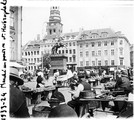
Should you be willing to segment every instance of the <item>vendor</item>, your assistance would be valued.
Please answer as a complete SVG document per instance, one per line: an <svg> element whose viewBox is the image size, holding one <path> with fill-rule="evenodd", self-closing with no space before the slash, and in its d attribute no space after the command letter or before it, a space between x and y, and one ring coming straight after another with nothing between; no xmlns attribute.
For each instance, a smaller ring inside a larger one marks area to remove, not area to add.
<svg viewBox="0 0 134 120"><path fill-rule="evenodd" d="M80 77L78 73L79 80L77 84L76 82L77 87L76 85L75 90L71 91L69 91L72 95L72 100L67 103L68 105L74 109L75 109L76 112L78 116L81 114L79 113L80 111L81 102L79 101L80 93L81 91L86 90L91 90L91 87L89 83L87 82L86 81L84 73L83 76L81 73Z"/></svg>
<svg viewBox="0 0 134 120"><path fill-rule="evenodd" d="M124 90L124 93L128 96L129 93L131 89L130 87L131 85L130 81L129 81L127 72L125 70L121 70L120 73L118 70L117 75L115 87L115 89L122 90Z"/></svg>
<svg viewBox="0 0 134 120"><path fill-rule="evenodd" d="M131 85L129 79L128 80L128 75L126 71L124 70L120 70L122 71L117 71L117 75L116 79L115 90L121 90L125 92L123 93L118 93L114 94L116 93L113 94L114 96L115 97L119 95L123 94L127 96L129 95L127 94L129 94L131 90L131 86L129 85ZM125 102L118 102L116 101L114 102L115 106L111 109L113 110L115 115L119 115L117 114L122 110L125 105L124 106Z"/></svg>

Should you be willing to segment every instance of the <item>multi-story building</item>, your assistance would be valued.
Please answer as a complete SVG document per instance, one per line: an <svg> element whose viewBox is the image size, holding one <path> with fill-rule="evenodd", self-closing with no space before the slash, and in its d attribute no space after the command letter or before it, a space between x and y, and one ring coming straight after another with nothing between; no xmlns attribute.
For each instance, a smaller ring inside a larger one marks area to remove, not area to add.
<svg viewBox="0 0 134 120"><path fill-rule="evenodd" d="M40 44L41 40L38 39L38 40L28 42L25 46L23 46L22 52L23 50L22 54L23 60L25 64L26 65L28 70L33 71L37 69L39 68L37 67L41 64L41 60L39 59L41 59L40 50Z"/></svg>
<svg viewBox="0 0 134 120"><path fill-rule="evenodd" d="M77 62L79 67L92 66L113 66L128 67L130 66L129 57L130 59L130 54L128 54L130 50L130 44L126 37L125 37L119 32L115 32L111 30L113 29L107 28L105 29L100 29L83 31L79 40L77 40L78 48L78 52L77 50L78 56L78 62Z"/></svg>
<svg viewBox="0 0 134 120"><path fill-rule="evenodd" d="M134 45L133 43L130 47L130 63L131 67L134 67Z"/></svg>
<svg viewBox="0 0 134 120"><path fill-rule="evenodd" d="M11 6L10 9L10 61L12 61L21 62L22 58L22 7L15 6Z"/></svg>
<svg viewBox="0 0 134 120"><path fill-rule="evenodd" d="M47 34L44 38L45 39L41 40L32 41L26 45L27 47L26 46L27 49L24 49L23 53L23 57L28 63L31 58L32 60L32 56L26 56L25 52L26 53L28 53L28 49L31 51L35 50L34 46L38 44L39 46L38 45L39 56L35 56L37 60L37 58L42 58L43 54L47 53L51 54L51 50L53 46L57 41L58 37L62 36L62 41L66 46L66 47L58 49L58 54L63 54L67 56L67 65L72 67L73 70L79 68L86 68L107 66L112 67L130 67L130 44L127 38L119 32L114 32L111 28L107 28L91 30L86 30L80 29L78 32L62 33L63 24L61 22L60 12L58 7L52 7L50 10L50 14L49 21L46 28ZM31 49L30 48L31 44L33 45ZM28 69L32 69L34 67L30 66L32 67ZM30 65L29 63L28 68Z"/></svg>

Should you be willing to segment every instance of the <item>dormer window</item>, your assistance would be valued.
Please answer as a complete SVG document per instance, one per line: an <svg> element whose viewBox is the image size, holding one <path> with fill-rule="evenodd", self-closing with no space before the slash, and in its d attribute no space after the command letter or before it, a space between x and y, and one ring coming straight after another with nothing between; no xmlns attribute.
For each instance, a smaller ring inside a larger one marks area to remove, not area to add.
<svg viewBox="0 0 134 120"><path fill-rule="evenodd" d="M82 34L81 37L81 39L86 39L88 35L86 34Z"/></svg>
<svg viewBox="0 0 134 120"><path fill-rule="evenodd" d="M103 37L107 37L108 33L106 32L102 32L101 35Z"/></svg>
<svg viewBox="0 0 134 120"><path fill-rule="evenodd" d="M76 36L72 35L72 39L76 38L74 37Z"/></svg>
<svg viewBox="0 0 134 120"><path fill-rule="evenodd" d="M98 34L96 33L92 33L91 37L92 35L92 38L97 38L98 36Z"/></svg>

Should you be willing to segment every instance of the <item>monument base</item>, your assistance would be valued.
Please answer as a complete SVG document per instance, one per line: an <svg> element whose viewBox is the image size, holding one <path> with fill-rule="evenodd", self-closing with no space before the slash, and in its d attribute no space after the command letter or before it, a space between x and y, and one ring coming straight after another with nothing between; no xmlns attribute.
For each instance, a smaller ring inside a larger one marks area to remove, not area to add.
<svg viewBox="0 0 134 120"><path fill-rule="evenodd" d="M67 58L65 55L64 55L54 54L56 55L52 55L50 56L51 60L51 65L50 74L52 77L55 71L55 70L59 69L57 70L66 70L67 68L66 62Z"/></svg>

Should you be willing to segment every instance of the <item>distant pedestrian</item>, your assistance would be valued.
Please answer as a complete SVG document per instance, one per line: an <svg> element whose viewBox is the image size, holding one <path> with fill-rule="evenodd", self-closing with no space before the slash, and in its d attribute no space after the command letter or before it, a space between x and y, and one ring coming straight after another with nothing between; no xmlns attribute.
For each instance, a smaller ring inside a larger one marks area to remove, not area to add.
<svg viewBox="0 0 134 120"><path fill-rule="evenodd" d="M38 88L42 86L43 84L44 86L42 74L39 74L38 72L38 76L36 81L37 83L36 88Z"/></svg>
<svg viewBox="0 0 134 120"><path fill-rule="evenodd" d="M73 74L70 68L68 68L67 72L67 76L68 84L70 85L71 80L73 76Z"/></svg>
<svg viewBox="0 0 134 120"><path fill-rule="evenodd" d="M57 69L54 74L54 78L53 83L55 86L57 83L57 78L58 78L60 74L58 69Z"/></svg>

